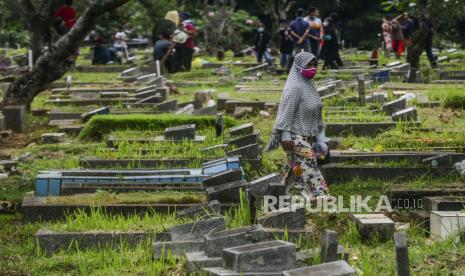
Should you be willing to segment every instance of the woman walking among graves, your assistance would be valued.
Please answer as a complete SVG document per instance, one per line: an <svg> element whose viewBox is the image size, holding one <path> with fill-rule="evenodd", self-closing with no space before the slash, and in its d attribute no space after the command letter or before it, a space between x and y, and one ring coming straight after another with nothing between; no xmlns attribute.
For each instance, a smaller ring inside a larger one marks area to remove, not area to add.
<svg viewBox="0 0 465 276"><path fill-rule="evenodd" d="M309 200L324 197L328 192L328 187L320 171L317 166L317 159L324 160L329 152L325 142L324 125L322 119L322 102L318 93L313 79L317 71L317 59L313 54L306 52L301 52L295 56L295 60L288 77L280 103L278 112L270 141L267 147L267 151L271 151L277 148L281 144L287 155L288 163L286 166L286 174L284 179L288 192L296 184L308 201Z"/></svg>

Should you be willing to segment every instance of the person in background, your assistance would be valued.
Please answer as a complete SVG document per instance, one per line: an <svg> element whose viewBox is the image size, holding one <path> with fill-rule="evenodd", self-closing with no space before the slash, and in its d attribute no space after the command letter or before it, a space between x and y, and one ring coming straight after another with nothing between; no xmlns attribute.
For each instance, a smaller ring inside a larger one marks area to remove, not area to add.
<svg viewBox="0 0 465 276"><path fill-rule="evenodd" d="M266 58L265 59L269 66L273 65L272 64L272 60L268 52L267 53L268 45L271 39L271 35L267 32L266 32L263 24L259 23L257 27L255 38L254 49L256 53L257 62L261 64L264 56Z"/></svg>
<svg viewBox="0 0 465 276"><path fill-rule="evenodd" d="M171 58L172 52L175 46L175 43L171 41L171 37L169 33L165 32L167 33L162 33L159 37L154 46L154 59L160 61L160 65L162 70L162 73L169 72L167 73L171 73L173 72L171 64Z"/></svg>
<svg viewBox="0 0 465 276"><path fill-rule="evenodd" d="M179 24L179 20L180 21L178 12L174 10L175 11L168 11L165 15L164 19L159 20L155 26L153 30L152 36L153 44L157 43L156 42L162 34L168 34L171 36L174 32Z"/></svg>
<svg viewBox="0 0 465 276"><path fill-rule="evenodd" d="M112 64L116 58L116 53L110 49L106 47L105 46L105 40L101 37L100 37L95 40L94 53L94 55L92 60L92 64L95 65L103 65Z"/></svg>
<svg viewBox="0 0 465 276"><path fill-rule="evenodd" d="M312 54L313 53L318 59L319 57L320 51L320 47L323 36L323 27L321 19L319 17L319 11L316 7L313 7L309 8L308 16L303 19L308 22L310 26L310 29L308 35Z"/></svg>
<svg viewBox="0 0 465 276"><path fill-rule="evenodd" d="M11 66L11 60L8 56L7 58L6 50L2 48L0 48L0 70L4 70Z"/></svg>
<svg viewBox="0 0 465 276"><path fill-rule="evenodd" d="M437 60L432 50L433 40L434 35L435 31L435 27L431 17L427 17L428 36L425 45L425 50L429 61L432 68L438 68Z"/></svg>
<svg viewBox="0 0 465 276"><path fill-rule="evenodd" d="M387 57L389 57L392 50L392 42L391 33L392 31L390 18L391 17L387 16L383 18L382 24L381 26L383 34L384 50L386 58Z"/></svg>
<svg viewBox="0 0 465 276"><path fill-rule="evenodd" d="M77 13L75 8L73 6L72 8L73 2L73 0L65 0L63 5L62 5L58 8L54 14L54 16L56 19L55 28L60 35L64 35L65 34L75 25Z"/></svg>
<svg viewBox="0 0 465 276"><path fill-rule="evenodd" d="M113 47L117 54L119 58L122 57L123 53L122 55L123 51L125 53L127 49L127 44L128 38L122 26L121 25L118 29L118 30L114 36L114 42Z"/></svg>
<svg viewBox="0 0 465 276"><path fill-rule="evenodd" d="M291 34L291 29L289 23L285 21L282 21L281 24L278 34L280 39L280 64L282 68L290 68L290 63L294 46L293 43L293 38Z"/></svg>
<svg viewBox="0 0 465 276"><path fill-rule="evenodd" d="M403 36L405 43L405 44L407 47L411 45L411 36L413 32L414 27L414 23L412 19L409 16L407 12L405 12L400 16L399 21L401 25Z"/></svg>
<svg viewBox="0 0 465 276"><path fill-rule="evenodd" d="M404 39L401 25L397 18L396 18L391 21L391 32L392 46L392 50L395 54L397 59L401 59L400 58L404 51L405 46L404 43Z"/></svg>
<svg viewBox="0 0 465 276"><path fill-rule="evenodd" d="M324 64L323 69L337 69L336 60L339 48L339 44L337 40L337 34L335 24L331 18L326 18L323 24L324 26L323 46L321 52L321 58L325 60Z"/></svg>
<svg viewBox="0 0 465 276"><path fill-rule="evenodd" d="M190 14L186 12L182 12L180 16L181 20L181 30L187 34L188 38L186 42L183 46L184 49L182 50L183 54L183 66L186 71L190 71L195 50L196 47L195 38L196 35L198 30L194 24L190 19L191 18Z"/></svg>
<svg viewBox="0 0 465 276"><path fill-rule="evenodd" d="M341 30L342 28L340 20L339 22L339 17L337 13L332 13L331 12L330 17L332 20L335 27L336 34L337 38L338 45L338 49L335 61L337 66L340 67L344 67L342 59L340 55L340 51L342 48L342 39Z"/></svg>
<svg viewBox="0 0 465 276"><path fill-rule="evenodd" d="M290 27L291 31L291 35L293 36L294 42L294 47L295 55L296 55L302 51L309 52L310 52L310 47L309 42L307 38L307 36L310 30L310 26L308 22L303 19L304 11L303 9L299 8L296 13L296 18L293 22L292 20Z"/></svg>
<svg viewBox="0 0 465 276"><path fill-rule="evenodd" d="M324 160L329 155L329 151L325 141L325 128L322 118L322 112L323 104L317 90L315 83L313 79L317 72L317 67L318 63L316 58L313 54L306 52L296 54L294 63L291 69L283 91L275 123L269 143L266 148L267 153L276 149L281 145L286 153L288 161L285 170L284 182L288 192L296 185L307 200L311 200L326 197L328 192L328 187L325 180L318 167L317 160Z"/></svg>

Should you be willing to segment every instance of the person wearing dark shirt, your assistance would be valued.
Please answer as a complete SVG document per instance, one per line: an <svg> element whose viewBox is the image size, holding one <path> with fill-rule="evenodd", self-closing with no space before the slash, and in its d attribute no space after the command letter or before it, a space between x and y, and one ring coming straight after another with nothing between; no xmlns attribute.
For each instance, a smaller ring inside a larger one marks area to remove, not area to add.
<svg viewBox="0 0 465 276"><path fill-rule="evenodd" d="M255 49L257 61L259 63L263 62L262 61L264 56L267 63L268 63L271 67L272 63L271 59L267 53L268 43L269 43L271 39L271 35L267 32L265 31L264 26L263 24L259 24L256 34L255 39Z"/></svg>
<svg viewBox="0 0 465 276"><path fill-rule="evenodd" d="M334 69L338 68L336 64L337 53L339 48L339 45L337 39L337 34L335 25L331 18L326 18L323 24L324 28L323 45L321 52L321 58L324 59L324 64L323 69L328 69L326 68Z"/></svg>
<svg viewBox="0 0 465 276"><path fill-rule="evenodd" d="M75 8L72 7L73 3L73 0L65 0L63 6L62 4L54 14L54 16L58 21L56 28L58 32L60 35L64 35L66 33L75 25L76 21L76 16L77 14Z"/></svg>
<svg viewBox="0 0 465 276"><path fill-rule="evenodd" d="M414 25L414 24L413 20L409 17L408 13L403 13L401 19L400 17L399 21L401 25L403 35L405 43L408 46L410 46L411 42L411 36L413 31Z"/></svg>
<svg viewBox="0 0 465 276"><path fill-rule="evenodd" d="M281 27L278 32L278 33L280 40L280 52L281 56L280 59L280 63L283 68L288 68L290 63L290 59L291 59L294 46L293 43L293 38L291 34L291 29L289 25L285 20L284 23L283 21Z"/></svg>
<svg viewBox="0 0 465 276"><path fill-rule="evenodd" d="M320 48L323 35L323 26L322 21L319 17L319 11L316 7L312 7L310 8L309 9L308 16L304 18L305 21L309 23L309 31L308 35L311 51L314 55L318 58L320 54Z"/></svg>
<svg viewBox="0 0 465 276"><path fill-rule="evenodd" d="M105 47L104 43L105 43L104 39L100 37L100 38L96 39L94 49L94 54L92 62L93 65L104 65L113 63L113 62L116 57L116 53L114 52L110 49L106 47Z"/></svg>
<svg viewBox="0 0 465 276"><path fill-rule="evenodd" d="M295 20L290 24L291 34L294 39L294 46L295 54L296 54L302 51L302 50L306 52L310 52L310 47L309 42L307 38L309 31L310 26L308 22L306 22L303 18L304 12L305 11L301 8L297 10L296 16L297 16Z"/></svg>
<svg viewBox="0 0 465 276"><path fill-rule="evenodd" d="M333 22L335 27L338 45L338 49L335 61L338 67L342 67L344 66L343 63L339 50L341 50L342 46L342 41L341 28L342 30L341 21L340 23L339 17L337 13L331 13L330 16Z"/></svg>

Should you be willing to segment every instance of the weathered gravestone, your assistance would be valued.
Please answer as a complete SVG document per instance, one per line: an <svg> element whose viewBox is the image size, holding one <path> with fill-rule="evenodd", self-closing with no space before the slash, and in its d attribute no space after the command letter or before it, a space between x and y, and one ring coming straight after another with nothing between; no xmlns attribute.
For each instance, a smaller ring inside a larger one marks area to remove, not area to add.
<svg viewBox="0 0 465 276"><path fill-rule="evenodd" d="M401 98L384 104L383 106L383 110L389 115L391 115L396 112L402 110L404 110L406 107L406 100L405 98Z"/></svg>
<svg viewBox="0 0 465 276"><path fill-rule="evenodd" d="M237 181L239 181L243 179L243 173L241 169L237 169L233 170L229 170L218 173L210 176L203 180L203 186L208 188L209 187L225 184Z"/></svg>
<svg viewBox="0 0 465 276"><path fill-rule="evenodd" d="M212 232L225 230L226 226L226 220L222 217L215 217L208 219L202 220L195 222L186 224L176 225L170 228L171 239L174 241L185 240L203 240L205 234L212 233Z"/></svg>
<svg viewBox="0 0 465 276"><path fill-rule="evenodd" d="M338 236L336 231L332 230L324 230L321 241L320 258L321 262L325 263L335 261L339 260L338 259Z"/></svg>
<svg viewBox="0 0 465 276"><path fill-rule="evenodd" d="M223 250L224 267L232 270L236 272L273 272L286 270L295 268L296 264L296 256L295 245L292 243L277 240L275 241L271 241L252 244L229 248Z"/></svg>
<svg viewBox="0 0 465 276"><path fill-rule="evenodd" d="M294 206L290 208L282 208L275 211L270 212L258 218L258 222L263 226L269 228L278 228L297 229L301 229L305 227L305 206Z"/></svg>
<svg viewBox="0 0 465 276"><path fill-rule="evenodd" d="M407 233L404 231L400 232L395 232L394 235L394 244L396 259L396 263L397 275L400 276L409 276L410 274L409 263L408 248L407 237Z"/></svg>
<svg viewBox="0 0 465 276"><path fill-rule="evenodd" d="M178 217L184 218L189 217L202 216L200 217L207 216L212 216L219 215L221 212L221 204L217 200L213 200L201 205L188 208L182 210L177 212Z"/></svg>
<svg viewBox="0 0 465 276"><path fill-rule="evenodd" d="M5 125L6 129L10 129L16 132L22 132L24 129L24 122L26 114L26 109L24 105L8 105L3 108L3 114L5 122Z"/></svg>
<svg viewBox="0 0 465 276"><path fill-rule="evenodd" d="M410 107L396 112L391 115L392 120L395 121L417 121L418 117L417 116L417 111L416 107Z"/></svg>
<svg viewBox="0 0 465 276"><path fill-rule="evenodd" d="M101 107L82 114L81 116L81 120L84 122L88 121L92 116L97 115L105 115L110 114L110 108L108 107Z"/></svg>
<svg viewBox="0 0 465 276"><path fill-rule="evenodd" d="M176 110L177 108L177 100L169 100L167 101L163 101L165 102L158 103L153 106L153 108L159 111L169 111Z"/></svg>
<svg viewBox="0 0 465 276"><path fill-rule="evenodd" d="M338 261L300 268L292 270L283 271L282 275L285 276L310 276L308 275L315 276L353 276L357 275L356 270L349 266L347 262L341 260Z"/></svg>
<svg viewBox="0 0 465 276"><path fill-rule="evenodd" d="M228 131L230 136L237 136L253 134L254 130L253 123L248 123L246 124L240 125L229 129Z"/></svg>
<svg viewBox="0 0 465 276"><path fill-rule="evenodd" d="M190 124L188 125L184 125L166 128L164 131L164 136L166 139L173 140L194 140L195 138L196 128L195 124Z"/></svg>
<svg viewBox="0 0 465 276"><path fill-rule="evenodd" d="M210 233L204 236L205 246L205 252L207 256L211 257L222 256L222 249L253 243L264 241L268 238L265 231L260 224L246 227L227 230Z"/></svg>
<svg viewBox="0 0 465 276"><path fill-rule="evenodd" d="M41 135L41 140L43 144L50 144L59 143L63 143L66 135L65 133L46 133Z"/></svg>
<svg viewBox="0 0 465 276"><path fill-rule="evenodd" d="M363 240L368 241L372 240L376 238L380 241L385 241L391 238L395 230L394 222L383 214L353 214L352 216L355 222L358 231L360 235Z"/></svg>

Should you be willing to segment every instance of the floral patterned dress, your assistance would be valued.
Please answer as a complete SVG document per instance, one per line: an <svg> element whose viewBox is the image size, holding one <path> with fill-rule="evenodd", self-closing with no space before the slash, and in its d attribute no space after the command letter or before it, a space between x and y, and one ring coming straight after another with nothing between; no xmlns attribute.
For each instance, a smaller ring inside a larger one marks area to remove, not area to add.
<svg viewBox="0 0 465 276"><path fill-rule="evenodd" d="M302 194L308 199L313 199L326 196L329 191L327 184L317 165L317 155L314 151L311 143L308 138L293 134L292 139L293 145L292 150L286 151L288 162L285 169L287 173L285 177L285 182L288 190L291 190L295 185L302 190Z"/></svg>

